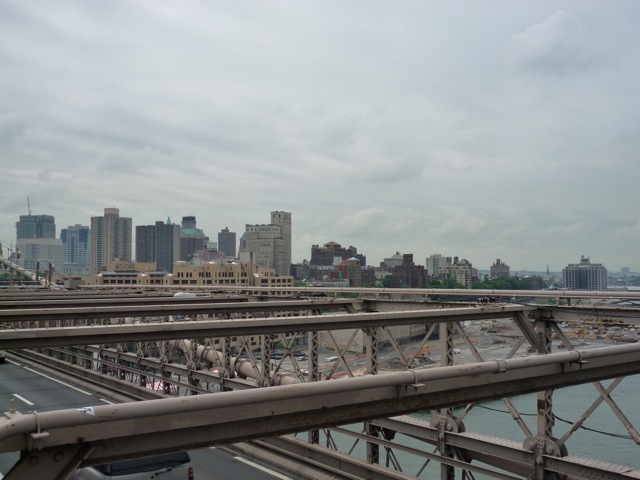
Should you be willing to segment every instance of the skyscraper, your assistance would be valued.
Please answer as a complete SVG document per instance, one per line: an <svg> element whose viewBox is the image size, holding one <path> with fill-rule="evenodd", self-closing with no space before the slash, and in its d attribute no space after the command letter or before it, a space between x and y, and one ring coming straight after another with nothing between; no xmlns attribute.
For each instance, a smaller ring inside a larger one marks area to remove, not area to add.
<svg viewBox="0 0 640 480"><path fill-rule="evenodd" d="M156 262L157 270L172 273L174 264L180 258L180 225L172 224L168 218L167 222L156 221L155 225L140 226L136 226L136 261L141 262Z"/></svg>
<svg viewBox="0 0 640 480"><path fill-rule="evenodd" d="M63 248L64 260L64 273L82 275L88 275L90 271L90 227L77 224L61 230L61 240Z"/></svg>
<svg viewBox="0 0 640 480"><path fill-rule="evenodd" d="M180 260L185 261L190 261L201 252L205 251L207 243L209 239L204 233L202 229L196 228L196 216L186 216L182 218L182 224L180 232Z"/></svg>
<svg viewBox="0 0 640 480"><path fill-rule="evenodd" d="M56 229L54 216L48 215L30 215L21 215L20 220L16 223L17 239L31 239L36 238L40 239L56 237Z"/></svg>
<svg viewBox="0 0 640 480"><path fill-rule="evenodd" d="M129 217L119 217L119 209L115 208L105 208L103 217L95 216L91 218L91 274L97 273L103 270L106 265L117 259L124 261L131 261L132 243L132 219Z"/></svg>
<svg viewBox="0 0 640 480"><path fill-rule="evenodd" d="M579 264L569 264L563 271L563 280L564 288L572 290L583 290L594 291L607 289L607 269L601 264L591 264L589 257L581 256L581 260Z"/></svg>
<svg viewBox="0 0 640 480"><path fill-rule="evenodd" d="M271 213L271 223L281 227L281 242L278 242L276 250L275 268L278 275L290 275L292 250L292 244L291 235L292 231L291 218L291 212L275 211Z"/></svg>
<svg viewBox="0 0 640 480"><path fill-rule="evenodd" d="M23 268L35 272L37 268L43 269L48 268L49 263L54 264L58 269L62 269L63 265L63 251L61 242L56 237L56 229L54 216L48 215L29 215L21 215L19 220L16 224L17 239L16 244L16 249L20 251L20 258L18 262Z"/></svg>
<svg viewBox="0 0 640 480"><path fill-rule="evenodd" d="M240 259L244 262L248 262L252 256L253 261L258 268L274 268L277 275L285 276L290 274L291 262L291 212L276 211L271 213L271 223L266 225L246 225L246 229L240 241Z"/></svg>
<svg viewBox="0 0 640 480"><path fill-rule="evenodd" d="M227 226L218 233L218 251L226 257L236 257L236 233L229 231Z"/></svg>

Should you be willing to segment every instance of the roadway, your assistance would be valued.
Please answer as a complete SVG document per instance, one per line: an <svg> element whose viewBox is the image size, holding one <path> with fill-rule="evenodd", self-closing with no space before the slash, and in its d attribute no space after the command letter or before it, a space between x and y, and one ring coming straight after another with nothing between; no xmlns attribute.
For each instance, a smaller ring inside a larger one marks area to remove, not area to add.
<svg viewBox="0 0 640 480"><path fill-rule="evenodd" d="M32 411L42 412L63 409L69 409L108 404L113 402L87 391L46 375L8 359L5 363L0 364L0 408L3 412L9 410L12 399L16 410L25 413ZM219 449L208 448L190 452L196 480L271 480L288 478L275 472L268 472L258 465L252 464L240 457L235 457ZM7 473L19 458L19 451L0 455L0 478Z"/></svg>

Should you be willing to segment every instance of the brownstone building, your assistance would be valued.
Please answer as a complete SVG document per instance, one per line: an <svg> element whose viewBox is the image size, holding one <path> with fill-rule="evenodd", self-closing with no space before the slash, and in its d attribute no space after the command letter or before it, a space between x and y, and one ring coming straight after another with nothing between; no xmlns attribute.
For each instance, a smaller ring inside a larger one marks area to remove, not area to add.
<svg viewBox="0 0 640 480"><path fill-rule="evenodd" d="M366 256L357 253L357 248L352 246L346 248L342 247L339 243L331 241L322 246L316 245L312 245L311 250L311 256L310 265L334 265L339 264L343 261L352 258L356 258L359 260L361 267L366 266Z"/></svg>
<svg viewBox="0 0 640 480"><path fill-rule="evenodd" d="M403 260L401 265L394 267L392 275L392 286L395 288L423 288L427 285L429 281L427 272L424 266L416 265L413 261L413 254L403 254Z"/></svg>
<svg viewBox="0 0 640 480"><path fill-rule="evenodd" d="M362 287L362 269L359 260L353 257L342 261L341 265L336 266L336 269L340 278L349 280L349 287Z"/></svg>

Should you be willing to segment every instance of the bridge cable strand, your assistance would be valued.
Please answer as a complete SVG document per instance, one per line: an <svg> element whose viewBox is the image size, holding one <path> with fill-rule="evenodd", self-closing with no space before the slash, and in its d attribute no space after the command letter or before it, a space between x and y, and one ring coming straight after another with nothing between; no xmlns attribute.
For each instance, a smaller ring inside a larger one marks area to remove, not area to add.
<svg viewBox="0 0 640 480"><path fill-rule="evenodd" d="M579 428L596 433L608 436L631 440L633 439L630 435L618 434L595 429L583 426L580 426ZM503 410L482 405L476 405L476 408L482 408L496 412L509 414L510 412ZM572 425L574 422L569 421L558 416L554 414L554 419ZM534 417L538 414L530 413L520 413L521 416L530 416Z"/></svg>

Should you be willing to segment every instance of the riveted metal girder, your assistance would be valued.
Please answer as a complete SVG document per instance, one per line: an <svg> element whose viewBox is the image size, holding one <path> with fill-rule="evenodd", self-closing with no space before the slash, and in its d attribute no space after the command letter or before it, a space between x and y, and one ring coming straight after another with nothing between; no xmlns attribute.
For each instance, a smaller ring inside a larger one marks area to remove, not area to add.
<svg viewBox="0 0 640 480"><path fill-rule="evenodd" d="M0 420L0 451L26 451L46 462L53 450L87 443L94 448L81 465L88 465L166 451L223 444L394 415L455 405L640 373L640 345L632 344L538 356L368 376L332 381L263 388L249 391L229 392L59 411L6 416ZM5 479L36 478L12 476L11 471ZM16 468L24 468L22 458ZM545 468L550 464L545 457Z"/></svg>
<svg viewBox="0 0 640 480"><path fill-rule="evenodd" d="M204 302L183 302L179 304L168 301L164 303L149 305L130 304L116 305L104 305L100 306L88 305L72 307L64 306L41 308L16 308L0 310L0 322L36 322L62 320L129 317L144 316L189 315L211 314L220 315L234 313L254 314L268 312L293 311L308 311L322 309L329 310L344 309L348 306L361 303L358 299L348 299L297 300L281 300L250 302L231 302L221 303L216 301Z"/></svg>
<svg viewBox="0 0 640 480"><path fill-rule="evenodd" d="M421 322L436 323L447 321L457 321L510 318L516 313L535 309L535 307L503 305L490 307L467 307L446 309L392 312L313 315L297 317L274 317L254 319L210 320L137 324L80 326L21 330L15 329L0 331L0 349L29 348L51 346L102 344L151 340L255 335L359 328L363 329L383 326L404 325ZM44 312L26 314L33 319L45 319L49 314ZM85 313L98 318L99 313L86 308ZM184 312L181 306L173 306L171 312ZM58 319L64 318L64 312L60 311L53 316ZM81 312L74 312L74 318L83 318ZM12 311L16 316L15 321L19 320L19 312ZM4 313L0 311L0 323ZM135 314L128 310L128 315ZM202 307L197 305L196 310Z"/></svg>

